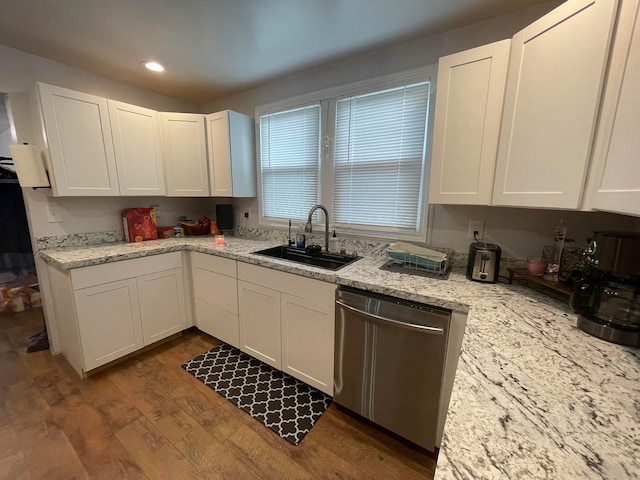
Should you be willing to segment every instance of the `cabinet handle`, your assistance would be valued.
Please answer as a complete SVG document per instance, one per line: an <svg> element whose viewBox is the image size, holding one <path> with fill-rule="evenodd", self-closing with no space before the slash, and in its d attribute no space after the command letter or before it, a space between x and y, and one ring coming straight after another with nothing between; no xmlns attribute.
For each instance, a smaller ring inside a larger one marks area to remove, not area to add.
<svg viewBox="0 0 640 480"><path fill-rule="evenodd" d="M443 335L444 333L443 328L429 326L419 325L411 323L407 323L391 319L366 312L347 304L340 300L336 300L336 304L343 308L347 309L370 320L391 324L398 327L416 331L423 333L435 335Z"/></svg>

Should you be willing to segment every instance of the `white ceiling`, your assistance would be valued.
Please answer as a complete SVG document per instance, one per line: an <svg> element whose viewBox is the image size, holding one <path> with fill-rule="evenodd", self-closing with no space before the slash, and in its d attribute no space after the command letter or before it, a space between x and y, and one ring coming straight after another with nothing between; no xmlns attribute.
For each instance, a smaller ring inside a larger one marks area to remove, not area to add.
<svg viewBox="0 0 640 480"><path fill-rule="evenodd" d="M201 104L266 83L303 69L445 31L547 2L549 0L0 0L0 44L21 50L197 104ZM166 72L154 74L142 68L138 62L153 58L166 66Z"/></svg>

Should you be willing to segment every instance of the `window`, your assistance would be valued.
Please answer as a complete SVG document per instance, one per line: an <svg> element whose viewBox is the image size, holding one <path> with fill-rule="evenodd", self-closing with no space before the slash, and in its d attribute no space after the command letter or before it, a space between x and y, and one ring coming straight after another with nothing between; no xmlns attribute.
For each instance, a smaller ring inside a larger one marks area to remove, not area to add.
<svg viewBox="0 0 640 480"><path fill-rule="evenodd" d="M334 170L333 219L338 224L375 226L399 230L418 231L420 222L426 128L429 93L429 83L424 83L342 99L337 102L334 155Z"/></svg>
<svg viewBox="0 0 640 480"><path fill-rule="evenodd" d="M284 226L288 220L305 221L312 205L321 203L327 207L332 226L341 232L382 237L425 239L426 215L427 130L432 82L423 69L407 74L325 92L257 109L256 116L259 120L259 182L260 224L264 226Z"/></svg>
<svg viewBox="0 0 640 480"><path fill-rule="evenodd" d="M319 201L320 133L320 108L318 104L306 107L260 116L260 139L261 203L261 213L263 217L275 219L280 218L301 219L306 217L311 207Z"/></svg>

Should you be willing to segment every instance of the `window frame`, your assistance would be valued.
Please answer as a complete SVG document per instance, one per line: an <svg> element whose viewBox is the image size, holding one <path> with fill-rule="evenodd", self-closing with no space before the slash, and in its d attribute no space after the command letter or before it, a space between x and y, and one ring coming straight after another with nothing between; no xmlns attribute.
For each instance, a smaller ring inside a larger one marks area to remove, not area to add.
<svg viewBox="0 0 640 480"><path fill-rule="evenodd" d="M332 217L334 209L333 188L333 153L326 155L322 142L319 169L318 203L324 204L330 214L330 224L342 235L357 237L369 237L383 239L394 239L420 241L430 241L433 207L428 205L428 193L434 120L437 70L437 64L427 66L322 90L259 106L255 108L256 136L256 156L258 203L258 224L259 228L282 229L288 228L288 219L278 219L263 216L262 205L262 188L260 146L260 116L319 103L321 116L320 133L321 142L329 132L335 132L336 106L337 100L426 81L430 83L426 136L424 144L424 157L420 204L420 216L418 232L401 232L383 227L359 226L340 224L335 224ZM291 219L295 228L300 219ZM333 137L330 147L333 151Z"/></svg>

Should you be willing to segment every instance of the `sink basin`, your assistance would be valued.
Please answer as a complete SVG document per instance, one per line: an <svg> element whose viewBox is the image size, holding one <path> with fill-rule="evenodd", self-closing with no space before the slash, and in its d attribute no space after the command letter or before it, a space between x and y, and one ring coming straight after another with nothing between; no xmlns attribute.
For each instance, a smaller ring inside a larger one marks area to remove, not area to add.
<svg viewBox="0 0 640 480"><path fill-rule="evenodd" d="M336 254L324 252L314 253L309 253L303 250L287 246L288 245L282 245L254 252L254 254L263 255L271 257L322 268L335 271L361 258L361 257Z"/></svg>

